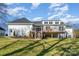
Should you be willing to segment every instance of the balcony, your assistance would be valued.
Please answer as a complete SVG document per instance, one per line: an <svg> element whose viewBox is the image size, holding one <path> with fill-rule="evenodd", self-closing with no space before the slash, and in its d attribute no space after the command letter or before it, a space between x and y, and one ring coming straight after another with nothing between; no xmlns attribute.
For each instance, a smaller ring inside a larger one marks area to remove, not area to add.
<svg viewBox="0 0 79 59"><path fill-rule="evenodd" d="M57 29L56 30L48 29L33 29L32 32L65 32L65 30L61 30Z"/></svg>

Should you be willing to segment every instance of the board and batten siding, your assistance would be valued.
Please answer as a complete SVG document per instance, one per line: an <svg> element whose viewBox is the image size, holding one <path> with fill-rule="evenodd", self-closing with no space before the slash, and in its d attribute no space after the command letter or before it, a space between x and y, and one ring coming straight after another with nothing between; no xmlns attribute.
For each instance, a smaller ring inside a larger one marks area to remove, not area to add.
<svg viewBox="0 0 79 59"><path fill-rule="evenodd" d="M33 25L8 25L8 36L14 36L14 32L18 34L16 35L25 36L23 35L28 36L29 36L29 34L33 27Z"/></svg>

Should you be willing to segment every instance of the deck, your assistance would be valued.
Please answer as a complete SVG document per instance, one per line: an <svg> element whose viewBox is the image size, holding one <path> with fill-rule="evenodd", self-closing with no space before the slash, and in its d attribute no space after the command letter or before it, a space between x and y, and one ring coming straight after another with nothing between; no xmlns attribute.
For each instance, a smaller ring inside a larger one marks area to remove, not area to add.
<svg viewBox="0 0 79 59"><path fill-rule="evenodd" d="M50 37L55 38L59 38L59 34L65 34L65 31L60 32L62 31L55 32L51 31L31 31L30 33L30 37L33 38L45 38Z"/></svg>

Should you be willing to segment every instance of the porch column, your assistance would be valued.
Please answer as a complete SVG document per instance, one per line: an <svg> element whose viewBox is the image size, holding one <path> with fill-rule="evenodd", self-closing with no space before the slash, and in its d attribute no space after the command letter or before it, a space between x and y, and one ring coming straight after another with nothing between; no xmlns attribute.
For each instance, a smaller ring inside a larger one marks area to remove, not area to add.
<svg viewBox="0 0 79 59"><path fill-rule="evenodd" d="M35 39L36 37L36 26L35 28Z"/></svg>
<svg viewBox="0 0 79 59"><path fill-rule="evenodd" d="M45 38L45 33L43 33L43 38Z"/></svg>
<svg viewBox="0 0 79 59"><path fill-rule="evenodd" d="M58 38L61 38L59 36L61 35L59 34L58 33Z"/></svg>
<svg viewBox="0 0 79 59"><path fill-rule="evenodd" d="M43 36L43 32L42 34L43 30L41 26L41 39Z"/></svg>
<svg viewBox="0 0 79 59"><path fill-rule="evenodd" d="M35 32L35 39L36 37L36 30Z"/></svg>
<svg viewBox="0 0 79 59"><path fill-rule="evenodd" d="M53 38L53 34L51 34L51 38Z"/></svg>

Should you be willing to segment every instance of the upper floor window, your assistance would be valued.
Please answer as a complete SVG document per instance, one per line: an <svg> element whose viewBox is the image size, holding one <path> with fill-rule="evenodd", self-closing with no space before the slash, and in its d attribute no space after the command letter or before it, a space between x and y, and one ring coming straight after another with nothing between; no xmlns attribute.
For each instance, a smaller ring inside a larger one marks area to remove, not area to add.
<svg viewBox="0 0 79 59"><path fill-rule="evenodd" d="M55 24L59 24L58 20L57 22L56 20Z"/></svg>
<svg viewBox="0 0 79 59"><path fill-rule="evenodd" d="M44 22L44 24L48 24L48 22Z"/></svg>
<svg viewBox="0 0 79 59"><path fill-rule="evenodd" d="M52 24L52 22L49 22L49 24Z"/></svg>

